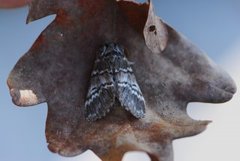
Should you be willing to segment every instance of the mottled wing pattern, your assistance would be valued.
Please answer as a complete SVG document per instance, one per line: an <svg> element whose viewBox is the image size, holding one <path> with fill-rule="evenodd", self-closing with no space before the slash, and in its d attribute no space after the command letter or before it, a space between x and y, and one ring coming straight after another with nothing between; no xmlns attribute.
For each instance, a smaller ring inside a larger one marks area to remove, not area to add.
<svg viewBox="0 0 240 161"><path fill-rule="evenodd" d="M131 64L127 59L124 53L124 49L117 44L113 43L109 43L102 47L96 58L93 70L91 75L90 86L88 91L87 98L85 104L85 115L88 120L92 121L96 120L105 116L115 104L115 100L118 99L121 104L126 110L131 112L136 118L140 118L144 117L145 111L145 103L144 98L140 89L138 85L132 69Z"/></svg>
<svg viewBox="0 0 240 161"><path fill-rule="evenodd" d="M117 86L117 97L122 106L128 111L130 111L132 115L133 115L137 118L143 118L145 114L145 101L141 91L137 82L135 76L131 67L131 63L127 60L125 56L124 57L124 58L119 60L119 61L121 65L120 67L115 67L120 69L118 70L122 72L116 72L115 75Z"/></svg>
<svg viewBox="0 0 240 161"><path fill-rule="evenodd" d="M87 98L85 104L85 117L90 121L94 121L103 117L110 111L111 107L113 107L115 103L115 91L114 82L112 74L112 66L113 65L109 64L109 61L105 61L105 59L101 59L98 55L95 61L93 70L91 76L90 84L89 89L87 94ZM104 50L100 51L104 53Z"/></svg>

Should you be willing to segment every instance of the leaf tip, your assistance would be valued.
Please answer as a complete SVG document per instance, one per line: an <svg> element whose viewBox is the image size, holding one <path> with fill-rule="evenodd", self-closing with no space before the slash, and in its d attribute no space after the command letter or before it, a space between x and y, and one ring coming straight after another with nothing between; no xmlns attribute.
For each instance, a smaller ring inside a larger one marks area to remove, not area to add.
<svg viewBox="0 0 240 161"><path fill-rule="evenodd" d="M18 106L31 106L29 105L37 104L39 102L38 98L35 93L31 90L24 90L10 89L10 94L15 105L16 104Z"/></svg>

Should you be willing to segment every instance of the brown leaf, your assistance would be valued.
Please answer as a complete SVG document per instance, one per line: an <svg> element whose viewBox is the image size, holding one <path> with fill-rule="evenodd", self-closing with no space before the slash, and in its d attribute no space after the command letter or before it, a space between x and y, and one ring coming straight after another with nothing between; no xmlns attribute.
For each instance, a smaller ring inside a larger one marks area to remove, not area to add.
<svg viewBox="0 0 240 161"><path fill-rule="evenodd" d="M188 102L201 102L218 103L227 101L231 99L236 90L235 84L229 76L217 66L203 53L181 35L158 18L153 12L151 2L140 4L133 1L97 0L78 0L60 1L34 0L31 5L28 22L33 21L48 15L56 13L58 17L41 34L30 50L20 59L10 74L8 80L11 95L15 104L21 106L29 106L44 102L48 103L48 112L46 128L46 133L49 150L64 156L72 156L80 154L90 148L105 161L120 161L125 152L136 150L147 152L153 161L173 161L172 146L172 140L201 133L210 121L197 121L190 118L186 112ZM89 82L90 75L97 50L106 42L117 42L123 45L128 52L128 59L134 63L134 71L146 101L146 114L145 118L138 120L120 108L116 108L104 118L95 122L87 122L84 117L84 103Z"/></svg>
<svg viewBox="0 0 240 161"><path fill-rule="evenodd" d="M167 29L165 25L159 17L157 17L154 13L153 9L153 5L151 1L149 1L149 8L147 21L144 28L144 35L146 42L146 44L153 53L160 53L166 48L168 40L168 33Z"/></svg>

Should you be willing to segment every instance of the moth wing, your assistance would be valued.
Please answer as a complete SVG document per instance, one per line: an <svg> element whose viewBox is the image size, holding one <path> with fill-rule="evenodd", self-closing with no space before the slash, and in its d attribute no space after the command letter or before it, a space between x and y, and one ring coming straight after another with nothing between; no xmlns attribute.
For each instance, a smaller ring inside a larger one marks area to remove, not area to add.
<svg viewBox="0 0 240 161"><path fill-rule="evenodd" d="M94 121L103 117L107 114L114 105L115 101L115 91L114 82L112 74L108 72L108 68L106 68L100 61L100 64L96 63L93 71L91 77L90 84L85 105L85 115L86 119L90 121Z"/></svg>
<svg viewBox="0 0 240 161"><path fill-rule="evenodd" d="M117 85L117 92L118 96L117 96L119 101L124 108L137 118L143 118L145 115L145 101L141 91L134 75L130 66L129 65L127 72L120 72L116 75Z"/></svg>

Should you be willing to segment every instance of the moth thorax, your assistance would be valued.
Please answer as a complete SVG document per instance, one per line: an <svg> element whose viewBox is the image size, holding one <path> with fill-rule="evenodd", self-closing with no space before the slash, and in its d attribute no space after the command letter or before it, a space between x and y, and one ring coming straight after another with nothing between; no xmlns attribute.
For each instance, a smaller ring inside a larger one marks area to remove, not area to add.
<svg viewBox="0 0 240 161"><path fill-rule="evenodd" d="M124 50L122 46L117 43L109 43L105 44L101 49L100 47L100 55L98 56L103 57L104 57L116 55L117 56L124 57Z"/></svg>

